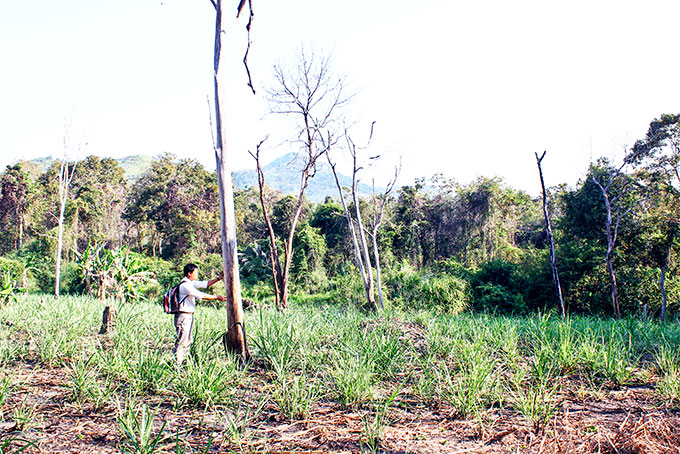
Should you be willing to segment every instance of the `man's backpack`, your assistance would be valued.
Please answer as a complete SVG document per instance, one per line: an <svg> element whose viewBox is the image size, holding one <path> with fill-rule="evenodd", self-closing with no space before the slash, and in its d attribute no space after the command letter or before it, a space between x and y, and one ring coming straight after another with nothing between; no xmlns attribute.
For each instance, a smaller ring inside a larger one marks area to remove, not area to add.
<svg viewBox="0 0 680 454"><path fill-rule="evenodd" d="M179 312L179 307L181 303L184 298L180 300L180 283L170 289L166 292L163 298L163 308L165 313L172 314Z"/></svg>

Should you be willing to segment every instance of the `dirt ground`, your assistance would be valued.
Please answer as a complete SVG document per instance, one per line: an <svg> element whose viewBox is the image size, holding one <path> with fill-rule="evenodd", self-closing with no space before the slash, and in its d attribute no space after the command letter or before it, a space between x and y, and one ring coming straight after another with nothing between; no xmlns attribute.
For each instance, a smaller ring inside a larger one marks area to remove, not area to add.
<svg viewBox="0 0 680 454"><path fill-rule="evenodd" d="M462 419L447 405L429 408L410 398L405 390L390 409L380 441L379 452L395 453L680 453L680 410L668 407L657 396L650 385L588 391L566 392L559 411L543 430L533 430L519 413L510 410L488 409L481 425L476 418ZM184 452L204 452L208 442L212 442L207 452L313 452L324 453L371 452L365 437L365 421L374 421L368 409L347 410L332 401L320 401L313 406L308 419L292 421L283 418L274 404L267 404L256 417L250 419L240 441L229 436L228 421L218 414L198 410L174 410L167 398L153 396L146 402L154 408L158 406L154 430L158 432L164 420L167 437L155 452L177 452L177 442L172 436L180 429ZM109 405L96 412L87 407L77 408L67 400L66 378L62 369L21 364L12 370L21 387L12 391L0 419L0 452L16 452L22 443L6 443L11 434L34 442L23 453L118 453L122 437L116 417L116 405ZM20 407L33 409L31 421L20 432L12 417L12 409Z"/></svg>

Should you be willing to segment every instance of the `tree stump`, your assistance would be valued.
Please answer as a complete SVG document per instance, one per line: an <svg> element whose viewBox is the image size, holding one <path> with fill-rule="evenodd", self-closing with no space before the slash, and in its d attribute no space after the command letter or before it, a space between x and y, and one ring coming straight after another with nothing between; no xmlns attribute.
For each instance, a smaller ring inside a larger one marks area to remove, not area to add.
<svg viewBox="0 0 680 454"><path fill-rule="evenodd" d="M115 326L115 306L106 306L103 312L102 320L102 324L100 329L99 334L104 334L113 330Z"/></svg>

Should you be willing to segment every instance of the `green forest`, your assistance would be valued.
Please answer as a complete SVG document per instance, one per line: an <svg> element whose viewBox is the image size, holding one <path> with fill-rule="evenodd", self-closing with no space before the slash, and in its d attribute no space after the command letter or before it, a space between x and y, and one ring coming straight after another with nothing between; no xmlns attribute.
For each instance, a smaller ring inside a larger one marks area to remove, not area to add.
<svg viewBox="0 0 680 454"><path fill-rule="evenodd" d="M426 308L455 313L466 311L516 315L560 309L550 263L550 251L541 196L534 198L505 184L501 178L482 177L462 184L439 175L395 189L390 195L364 195L357 199L364 219L372 219L376 203L384 199L384 218L376 237L382 276L382 289L387 304L408 309ZM582 179L546 189L546 205L554 238L557 272L568 314L617 315L612 303L612 275L616 283L621 316L677 320L680 295L676 256L678 241L680 115L663 115L651 122L648 133L628 149L622 164L602 159L592 164ZM182 264L194 261L207 276L221 269L220 218L216 176L194 160L164 155L154 158L141 175L127 175L118 161L92 156L67 164L73 171L64 208L62 264L59 293L117 299L131 303L142 300L158 301L161 295L181 277ZM22 161L8 167L1 173L0 224L2 256L0 267L5 292L54 293L58 225L60 160L41 170L37 162ZM367 304L353 249L349 226L337 193L316 204L304 199L293 237L290 276L291 296L362 307ZM273 300L270 242L257 186L234 189L240 273L245 298L266 304ZM282 255L298 197L265 186L264 197L279 251ZM613 275L608 273L606 256L610 255ZM299 180L301 176L291 171L290 180ZM535 184L540 188L538 167Z"/></svg>

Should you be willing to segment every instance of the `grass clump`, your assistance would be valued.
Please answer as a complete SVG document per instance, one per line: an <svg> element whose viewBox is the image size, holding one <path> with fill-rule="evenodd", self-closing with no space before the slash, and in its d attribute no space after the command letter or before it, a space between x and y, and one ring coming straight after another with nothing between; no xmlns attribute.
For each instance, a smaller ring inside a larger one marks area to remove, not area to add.
<svg viewBox="0 0 680 454"><path fill-rule="evenodd" d="M157 447L163 439L163 430L167 422L162 422L160 429L154 432L154 421L157 410L151 410L147 404L137 405L129 399L124 409L119 409L119 415L117 419L122 438L119 444L119 448L122 453L139 454L151 454L157 451Z"/></svg>
<svg viewBox="0 0 680 454"><path fill-rule="evenodd" d="M279 374L273 384L273 389L272 393L273 399L279 407L281 413L286 417L290 419L300 419L309 416L311 406L317 401L321 393L320 387L316 377L308 376L307 372L304 368L297 373L288 373L282 376Z"/></svg>

